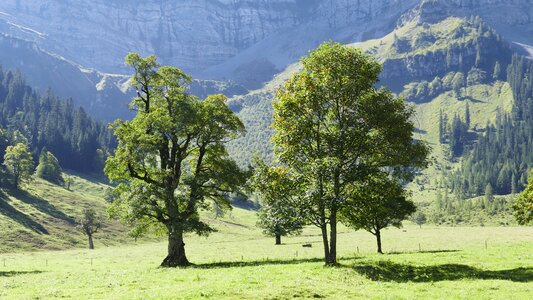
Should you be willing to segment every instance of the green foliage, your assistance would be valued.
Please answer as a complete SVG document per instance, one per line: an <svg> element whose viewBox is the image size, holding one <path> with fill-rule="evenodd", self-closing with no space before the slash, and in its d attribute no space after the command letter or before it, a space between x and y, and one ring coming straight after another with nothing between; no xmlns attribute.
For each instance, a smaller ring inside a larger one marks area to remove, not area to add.
<svg viewBox="0 0 533 300"><path fill-rule="evenodd" d="M109 203L112 203L119 198L120 195L114 189L110 187L109 187L104 190L104 200Z"/></svg>
<svg viewBox="0 0 533 300"><path fill-rule="evenodd" d="M253 178L252 179L252 188L259 196L262 201L262 206L258 213L258 226L263 229L263 233L270 236L275 236L280 243L280 236L297 235L301 233L304 223L301 217L297 206L298 202L295 198L298 194L297 190L298 186L297 181L292 177L287 168L279 166L269 168L265 163L257 160Z"/></svg>
<svg viewBox="0 0 533 300"><path fill-rule="evenodd" d="M25 83L20 73L11 71L5 72L0 69L0 127L7 128L12 132L17 132L17 140L23 139L28 142L16 141L10 141L13 145L20 142L26 143L35 157L45 147L56 156L63 167L80 172L101 172L103 165L98 163L97 150L100 149L106 155L115 145L111 132L104 122L96 121L87 115L83 109L75 107L72 100L61 101L49 91L40 95ZM0 156L4 156L1 151Z"/></svg>
<svg viewBox="0 0 533 300"><path fill-rule="evenodd" d="M35 174L36 176L44 179L56 184L60 185L64 183L64 180L62 176L62 170L57 158L50 152L44 148L41 152L39 159L39 163L36 169Z"/></svg>
<svg viewBox="0 0 533 300"><path fill-rule="evenodd" d="M9 171L13 176L15 180L15 186L19 186L22 181L30 181L33 173L34 165L32 158L31 152L26 144L19 143L13 146L8 146L5 152L4 159L4 164Z"/></svg>
<svg viewBox="0 0 533 300"><path fill-rule="evenodd" d="M420 227L427 222L427 218L424 212L417 210L413 215L412 219L414 223L420 226Z"/></svg>
<svg viewBox="0 0 533 300"><path fill-rule="evenodd" d="M226 208L230 208L227 193L238 192L245 181L245 175L228 155L224 144L244 132L243 124L226 105L226 98L222 95L212 95L202 101L184 92L192 79L180 70L169 66L159 66L154 55L144 58L133 52L126 57L126 63L135 69L131 84L138 90L138 96L131 102L131 108L137 111L135 118L130 121L117 120L113 126L118 140L118 146L113 156L107 160L105 171L109 178L120 183L116 190L120 197L112 204L111 213L128 223L134 225L134 232L141 233L153 226L162 227L167 231L169 238L169 253L162 265L172 267L189 264L184 251L183 234L190 231L204 236L214 230L208 224L200 220L199 210L211 208L211 200Z"/></svg>
<svg viewBox="0 0 533 300"><path fill-rule="evenodd" d="M402 226L402 221L416 210L414 203L407 199L407 194L399 181L393 178L389 178L389 174L381 173L371 177L353 190L352 198L348 200L350 202L341 209L341 219L343 223L356 230L363 229L377 236L378 240L378 252L382 253L381 244L381 230L391 226L399 228Z"/></svg>
<svg viewBox="0 0 533 300"><path fill-rule="evenodd" d="M483 134L473 146L471 152L466 155L462 168L453 177L451 187L455 193L468 196L478 196L483 194L488 182L494 190L494 194L504 195L523 190L527 180L527 175L533 164L533 152L528 150L533 148L533 137L531 133L533 129L533 110L531 105L533 97L533 70L533 63L526 58L514 56L508 70L507 78L512 88L514 97L513 110L511 114L507 114L497 111L495 124L487 124Z"/></svg>
<svg viewBox="0 0 533 300"><path fill-rule="evenodd" d="M533 223L533 180L529 180L529 181L525 189L514 201L512 205L513 211L518 223L524 225L528 224Z"/></svg>
<svg viewBox="0 0 533 300"><path fill-rule="evenodd" d="M358 50L334 43L324 43L302 60L303 70L293 76L277 94L278 102L274 103L274 128L276 132L273 138L276 158L297 177L302 191L298 198L305 210L307 221L321 228L325 248L325 264L336 264L336 230L339 211L350 197L351 186L357 184L368 175L385 167L391 168L397 175L409 178L413 175L412 170L424 166L428 149L424 143L414 141L412 136L414 127L410 120L413 112L402 99L395 97L390 91L374 88L381 70L381 65ZM327 228L329 224L331 233L328 239Z"/></svg>
<svg viewBox="0 0 533 300"><path fill-rule="evenodd" d="M98 230L102 228L102 222L100 221L100 217L97 216L96 211L92 208L85 208L82 213L82 215L79 221L79 225L84 234L88 237L89 241L89 249L94 249L93 236Z"/></svg>

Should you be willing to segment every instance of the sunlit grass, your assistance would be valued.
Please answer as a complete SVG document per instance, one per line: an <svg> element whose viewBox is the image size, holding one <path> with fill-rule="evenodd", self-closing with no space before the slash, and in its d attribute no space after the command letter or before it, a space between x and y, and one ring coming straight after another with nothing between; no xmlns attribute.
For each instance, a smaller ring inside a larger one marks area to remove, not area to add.
<svg viewBox="0 0 533 300"><path fill-rule="evenodd" d="M275 246L272 238L263 237L256 228L247 226L253 221L253 211L236 210L231 218L216 221L221 231L207 238L189 236L186 241L188 256L195 266L184 269L165 269L157 267L165 254L165 243L131 245L120 247L101 247L95 251L83 250L8 254L0 255L0 299L51 298L97 299L101 298L124 299L173 299L210 297L214 299L265 298L269 299L304 298L364 298L419 299L424 298L447 299L528 299L533 291L533 227L441 227L423 227L409 226L404 229L389 229L384 232L384 250L390 254L376 255L373 236L363 232L353 232L348 229L341 230L339 247L340 267L325 268L321 259L320 237L315 229L307 229L301 237L285 238L283 246ZM302 243L313 243L313 248L302 248ZM240 225L237 217L249 219Z"/></svg>

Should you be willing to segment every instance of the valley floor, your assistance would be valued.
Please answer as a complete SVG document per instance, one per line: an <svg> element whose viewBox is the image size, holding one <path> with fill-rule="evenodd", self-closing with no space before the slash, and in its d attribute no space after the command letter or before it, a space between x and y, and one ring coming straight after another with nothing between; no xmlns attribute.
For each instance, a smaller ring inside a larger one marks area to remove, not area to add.
<svg viewBox="0 0 533 300"><path fill-rule="evenodd" d="M533 227L427 227L408 226L403 229L386 229L383 239L385 255L375 255L374 237L364 232L353 232L345 228L340 235L339 255L341 266L334 268L324 267L321 258L320 237L315 229L307 229L301 237L285 238L282 246L274 246L272 238L263 238L253 226L232 223L230 219L219 220L222 230L208 238L188 237L186 242L189 259L197 265L184 269L165 269L157 267L165 254L166 243L141 244L118 247L101 247L95 251L75 250L0 254L0 299L57 298L94 299L178 299L201 298L224 299L287 299L291 298L374 299L529 299L533 293ZM302 243L312 243L313 248L303 248Z"/></svg>

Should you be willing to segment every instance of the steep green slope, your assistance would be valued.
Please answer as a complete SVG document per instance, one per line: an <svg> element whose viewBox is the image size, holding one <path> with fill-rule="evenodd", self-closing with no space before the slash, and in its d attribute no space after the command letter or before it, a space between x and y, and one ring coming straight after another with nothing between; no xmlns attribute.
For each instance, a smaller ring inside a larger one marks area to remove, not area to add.
<svg viewBox="0 0 533 300"><path fill-rule="evenodd" d="M85 247L86 243L85 237L77 226L76 222L84 208L93 207L102 218L104 224L102 230L95 235L96 246L118 244L130 240L127 236L127 229L118 223L107 219L106 203L102 196L106 185L77 176L72 176L73 182L70 190L37 178L30 184L24 186L22 190L14 190L4 189L0 190L0 251L15 251L44 249L53 250L77 247Z"/></svg>
<svg viewBox="0 0 533 300"><path fill-rule="evenodd" d="M407 23L381 39L351 45L377 58L384 66L381 78L381 83L414 103L432 103L434 98L444 97L454 99L459 103L464 103L466 99L475 104L475 119L480 118L478 123L482 125L493 116L492 111L499 106L510 107L509 101L508 86L498 80L471 80L472 84L466 87L466 82L462 87L464 91L459 100L451 93L452 88L446 88L447 84L431 94L427 91L419 93L416 89L431 90L430 83L437 77L446 84L447 79L457 73L467 74L473 67L490 70L490 75L499 56L503 61L500 67L503 70L510 59L511 52L498 36L478 19L471 21L452 17L434 24L420 24L413 22ZM258 152L266 158L270 152L269 137L272 132L270 128L272 112L271 104L276 90L288 78L299 69L299 64L293 64L264 87L247 95L231 98L231 104L245 122L249 134L232 144L232 152L245 164L250 163L250 153ZM449 103L442 103L443 110L451 116L458 110ZM434 110L425 111L427 106L417 107L418 115L434 115ZM432 128L420 124L420 131L433 132ZM429 107L439 107L440 101Z"/></svg>
<svg viewBox="0 0 533 300"><path fill-rule="evenodd" d="M103 197L105 191L109 186L93 178L82 175L71 175L73 182L69 190L38 178L20 190L0 189L0 253L42 250L58 250L74 248L87 248L86 238L77 226L77 222L84 208L94 208L104 224L102 229L94 235L96 248L133 243L133 239L128 235L129 229L118 222L107 217L107 204ZM242 203L236 202L233 210L217 217L211 212L202 212L205 221L224 234L240 235L246 240L250 236L257 236L261 234L259 229L255 226L256 218L254 207L251 203ZM159 235L149 234L140 240L144 242L161 240Z"/></svg>

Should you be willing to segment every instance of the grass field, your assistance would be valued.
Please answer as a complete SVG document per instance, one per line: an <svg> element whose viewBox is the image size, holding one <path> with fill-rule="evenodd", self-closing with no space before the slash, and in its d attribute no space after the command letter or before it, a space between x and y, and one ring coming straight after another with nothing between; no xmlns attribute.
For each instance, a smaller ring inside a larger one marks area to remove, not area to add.
<svg viewBox="0 0 533 300"><path fill-rule="evenodd" d="M97 250L73 250L4 254L0 254L0 299L38 299L61 298L86 299L178 299L201 298L224 299L287 299L291 298L376 299L530 299L533 294L533 227L419 227L410 225L402 229L386 229L383 238L385 255L374 254L375 242L372 235L343 228L339 237L340 266L334 268L324 267L321 258L320 237L317 230L308 227L300 237L285 238L282 246L275 246L272 238L262 237L259 230L254 227L254 212L236 208L230 216L212 221L220 231L207 238L189 236L186 241L189 258L196 266L184 269L165 269L157 267L165 255L166 243L155 243L105 247L97 242ZM302 243L312 243L313 248L302 248Z"/></svg>

